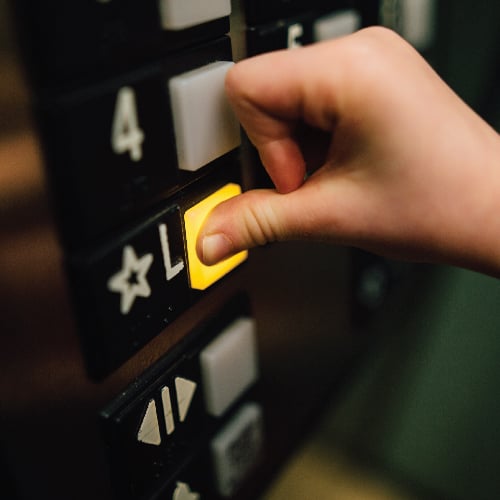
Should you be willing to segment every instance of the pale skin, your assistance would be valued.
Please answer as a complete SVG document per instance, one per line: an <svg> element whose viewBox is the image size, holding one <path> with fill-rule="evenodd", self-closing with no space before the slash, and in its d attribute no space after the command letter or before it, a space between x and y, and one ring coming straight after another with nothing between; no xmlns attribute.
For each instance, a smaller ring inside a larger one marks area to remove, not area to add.
<svg viewBox="0 0 500 500"><path fill-rule="evenodd" d="M308 239L358 247L394 258L458 265L500 277L500 135L465 104L439 77L412 47L391 31L379 27L366 29L344 38L297 49L266 54L237 63L226 75L226 93L248 137L256 147L276 189L251 190L216 207L208 217L198 237L197 251L202 261L210 265L241 250L276 241Z"/></svg>

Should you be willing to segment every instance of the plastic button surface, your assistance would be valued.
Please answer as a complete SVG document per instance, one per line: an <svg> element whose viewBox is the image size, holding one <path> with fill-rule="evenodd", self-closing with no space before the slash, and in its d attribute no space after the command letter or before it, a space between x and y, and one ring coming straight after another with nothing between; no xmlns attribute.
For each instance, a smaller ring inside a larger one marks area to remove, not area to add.
<svg viewBox="0 0 500 500"><path fill-rule="evenodd" d="M171 78L169 82L169 86L179 170L195 171L240 145L241 140L239 124L225 96L224 83L226 72L235 63L228 61L218 61Z"/></svg>
<svg viewBox="0 0 500 500"><path fill-rule="evenodd" d="M362 21L360 13L353 9L349 9L330 14L319 18L314 24L314 41L322 41L336 38L348 35L356 31L361 27Z"/></svg>
<svg viewBox="0 0 500 500"><path fill-rule="evenodd" d="M162 25L165 29L174 30L178 30L183 29L219 18L230 15L231 11L231 0L160 0L159 4L161 16Z"/></svg>
<svg viewBox="0 0 500 500"><path fill-rule="evenodd" d="M258 378L255 324L253 318L238 318L231 324L201 352L200 360L205 402L207 412L213 416L221 416Z"/></svg>

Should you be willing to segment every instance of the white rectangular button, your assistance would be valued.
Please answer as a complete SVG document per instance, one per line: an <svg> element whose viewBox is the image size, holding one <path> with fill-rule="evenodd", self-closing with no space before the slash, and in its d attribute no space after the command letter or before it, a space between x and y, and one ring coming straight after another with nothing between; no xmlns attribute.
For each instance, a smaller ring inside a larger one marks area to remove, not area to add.
<svg viewBox="0 0 500 500"><path fill-rule="evenodd" d="M231 0L159 0L159 5L162 24L163 28L170 30L178 30L183 29L206 22L230 15L231 11Z"/></svg>
<svg viewBox="0 0 500 500"><path fill-rule="evenodd" d="M421 51L427 49L433 44L435 33L435 16L437 11L438 3L436 0L405 0L401 2L400 9L401 10L398 30L403 37L416 48Z"/></svg>
<svg viewBox="0 0 500 500"><path fill-rule="evenodd" d="M322 41L348 35L358 30L361 26L361 17L358 11L351 9L333 13L322 17L315 21L313 29L315 41Z"/></svg>
<svg viewBox="0 0 500 500"><path fill-rule="evenodd" d="M246 403L211 442L211 451L213 460L216 483L219 494L226 497L234 494L242 481L259 459L263 443L263 435L262 414L260 406L254 403Z"/></svg>
<svg viewBox="0 0 500 500"><path fill-rule="evenodd" d="M201 352L200 359L203 387L207 412L213 416L220 416L237 400L240 395L256 381L258 375L255 321L250 318L239 318L230 325Z"/></svg>
<svg viewBox="0 0 500 500"><path fill-rule="evenodd" d="M239 146L241 140L238 120L234 114L225 95L224 86L225 74L234 63L229 61L218 61L174 77L169 82L169 87L179 168L182 170L195 171L212 161Z"/></svg>

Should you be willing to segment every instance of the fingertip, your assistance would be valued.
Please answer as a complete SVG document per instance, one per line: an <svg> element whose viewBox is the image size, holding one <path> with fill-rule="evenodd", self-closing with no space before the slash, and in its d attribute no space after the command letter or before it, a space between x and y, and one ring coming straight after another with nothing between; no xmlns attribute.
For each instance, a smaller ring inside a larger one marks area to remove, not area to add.
<svg viewBox="0 0 500 500"><path fill-rule="evenodd" d="M227 213L221 205L225 205L227 201L219 204L210 211L204 221L197 236L196 247L197 256L203 264L210 266L215 264L235 253L233 242L226 233L224 229L227 224Z"/></svg>
<svg viewBox="0 0 500 500"><path fill-rule="evenodd" d="M306 165L301 151L297 143L290 137L286 137L271 141L261 145L259 151L261 159L275 186L277 191L281 194L287 194L297 189L303 184L306 171Z"/></svg>
<svg viewBox="0 0 500 500"><path fill-rule="evenodd" d="M283 195L288 194L300 188L304 181L304 176L299 175L294 178L279 178L273 180L275 186L278 193Z"/></svg>
<svg viewBox="0 0 500 500"><path fill-rule="evenodd" d="M235 253L234 247L230 239L224 233L217 233L215 234L209 234L200 237L197 243L197 251L198 257L202 263L208 266L214 265L223 260L229 257Z"/></svg>

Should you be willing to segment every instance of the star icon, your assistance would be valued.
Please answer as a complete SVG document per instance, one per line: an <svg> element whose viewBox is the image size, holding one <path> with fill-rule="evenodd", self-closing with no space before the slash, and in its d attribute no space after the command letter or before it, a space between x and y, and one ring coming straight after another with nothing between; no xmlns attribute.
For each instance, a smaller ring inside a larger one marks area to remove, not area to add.
<svg viewBox="0 0 500 500"><path fill-rule="evenodd" d="M150 287L146 278L146 275L153 261L153 254L146 254L138 258L133 247L128 245L124 247L122 257L122 269L108 280L107 286L110 291L120 293L121 295L120 306L120 310L123 315L128 314L134 303L136 297L149 297L151 293Z"/></svg>

